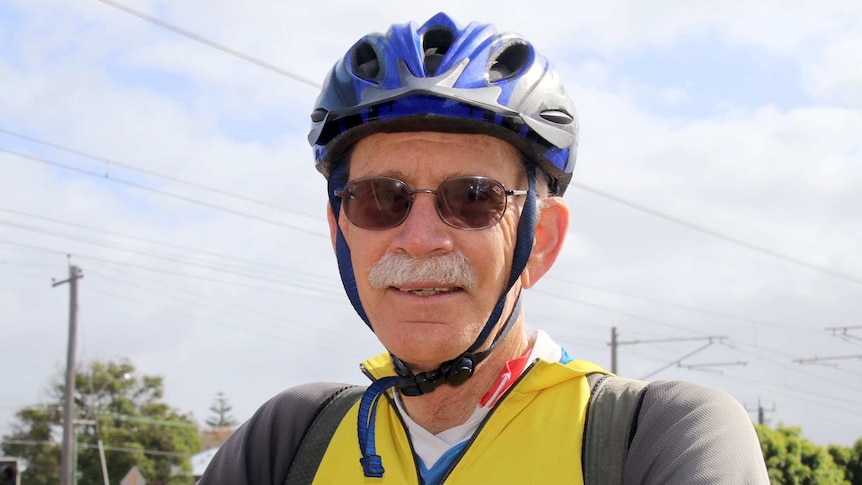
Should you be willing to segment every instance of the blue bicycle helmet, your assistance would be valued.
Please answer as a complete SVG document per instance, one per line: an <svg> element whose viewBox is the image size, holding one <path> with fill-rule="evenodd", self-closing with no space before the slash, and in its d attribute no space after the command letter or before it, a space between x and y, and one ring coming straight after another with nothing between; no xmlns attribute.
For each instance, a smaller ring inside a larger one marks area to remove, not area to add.
<svg viewBox="0 0 862 485"><path fill-rule="evenodd" d="M341 199L335 195L347 183L348 167L346 161L350 148L363 137L382 132L433 131L492 135L511 144L524 155L529 188L519 222L511 272L506 286L477 340L456 359L442 363L438 369L416 375L397 356L391 355L397 375L373 381L360 402L358 429L362 468L367 477L382 477L384 469L375 449L374 426L377 404L385 390L396 386L403 394L415 396L431 392L441 384L460 385L473 375L474 368L488 356L508 332L519 314L520 299L489 347L481 350L501 318L508 294L526 266L535 233L536 167L547 174L550 195L562 195L570 181L576 157L578 126L574 106L566 94L558 74L524 37L513 33L499 33L492 25L475 23L462 28L442 12L418 27L414 22L391 26L386 34L369 34L353 45L328 75L311 116L312 124L308 139L314 150L316 167L328 179L329 201L335 217L339 218ZM344 288L357 313L373 331L358 295L350 252L339 227L336 231L336 255Z"/></svg>
<svg viewBox="0 0 862 485"><path fill-rule="evenodd" d="M317 169L328 178L332 167L356 141L375 132L432 131L487 134L501 138L516 147L551 177L551 195L562 195L570 181L576 158L578 125L574 105L566 93L556 70L525 38L517 34L497 32L493 25L473 23L462 29L445 13L439 13L421 26L411 23L392 26L386 34L369 34L353 45L327 76L311 117L312 125L308 139L314 150Z"/></svg>

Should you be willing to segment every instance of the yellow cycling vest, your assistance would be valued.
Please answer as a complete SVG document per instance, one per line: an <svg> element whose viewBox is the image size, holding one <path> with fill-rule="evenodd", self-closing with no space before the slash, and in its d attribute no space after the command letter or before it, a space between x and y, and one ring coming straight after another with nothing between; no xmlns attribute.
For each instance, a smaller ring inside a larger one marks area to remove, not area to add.
<svg viewBox="0 0 862 485"><path fill-rule="evenodd" d="M518 381L491 411L444 479L442 483L457 484L560 483L583 484L581 457L584 425L590 392L586 374L605 371L593 363L578 360L563 364L539 359L526 369ZM323 458L313 484L391 484L404 485L420 483L418 467L407 433L396 408L389 399L382 399L377 410L376 427L376 446L385 470L383 478L365 478L359 460L361 454L357 439L358 402L347 414L337 429ZM382 354L362 364L375 378L394 374L387 354Z"/></svg>

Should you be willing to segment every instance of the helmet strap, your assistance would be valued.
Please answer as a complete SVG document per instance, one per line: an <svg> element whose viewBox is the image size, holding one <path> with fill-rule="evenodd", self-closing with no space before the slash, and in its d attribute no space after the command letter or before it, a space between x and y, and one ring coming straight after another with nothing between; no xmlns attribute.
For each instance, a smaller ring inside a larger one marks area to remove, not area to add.
<svg viewBox="0 0 862 485"><path fill-rule="evenodd" d="M340 216L341 198L334 195L336 192L342 190L347 183L349 167L348 163L338 163L333 166L328 182L328 193L329 203L336 222L336 255L339 271L343 286L350 302L359 316L372 331L374 330L361 303L358 292L355 275L353 269L350 249L345 240L338 221Z"/></svg>

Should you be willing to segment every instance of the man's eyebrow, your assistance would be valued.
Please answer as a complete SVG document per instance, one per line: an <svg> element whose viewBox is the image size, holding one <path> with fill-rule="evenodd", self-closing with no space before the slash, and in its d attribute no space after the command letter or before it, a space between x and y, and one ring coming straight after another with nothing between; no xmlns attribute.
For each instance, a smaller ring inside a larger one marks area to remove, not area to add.
<svg viewBox="0 0 862 485"><path fill-rule="evenodd" d="M395 178L405 181L410 178L410 174L401 170L397 169L389 169L380 173L379 175Z"/></svg>
<svg viewBox="0 0 862 485"><path fill-rule="evenodd" d="M393 178L409 183L412 176L409 172L406 172L397 168L392 168L380 171L376 171L372 170L361 177L374 176L381 176Z"/></svg>

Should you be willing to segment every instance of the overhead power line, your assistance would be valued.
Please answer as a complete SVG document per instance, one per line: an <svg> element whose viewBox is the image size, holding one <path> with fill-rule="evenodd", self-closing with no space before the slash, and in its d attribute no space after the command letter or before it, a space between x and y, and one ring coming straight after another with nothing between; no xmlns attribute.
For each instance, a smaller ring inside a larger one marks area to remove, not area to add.
<svg viewBox="0 0 862 485"><path fill-rule="evenodd" d="M82 156L108 164L118 166L193 187L245 201L305 216L301 213L263 201L232 193L175 177L85 152L72 148L37 138L0 128L0 132L12 136L77 155ZM589 285L574 282L570 283L602 291L616 293L648 301L675 306L680 308L708 313L718 316L737 319L759 324L801 330L806 330L789 326L759 321L708 310L690 307L660 300L608 290ZM699 231L699 227L681 219L677 220L673 217L660 212L623 199L608 193L602 192L579 183L572 184L598 195L666 219ZM113 181L121 181L119 179L98 175ZM21 156L16 152L8 152ZM97 175L89 173L87 175ZM714 236L716 234L707 233Z"/></svg>
<svg viewBox="0 0 862 485"><path fill-rule="evenodd" d="M171 249L193 254L197 256L207 256L224 261L229 261L242 265L257 267L271 271L287 273L294 277L312 278L318 280L325 280L319 273L307 272L280 266L270 261L261 261L244 258L224 253L209 251L205 249L155 240L104 229L82 224L78 224L7 208L0 206L0 211L14 215L88 231L113 237L117 237L132 241ZM40 265L20 263L12 263L0 260L0 264L14 264L24 266L50 268L55 269L54 265ZM67 237L60 234L58 237Z"/></svg>
<svg viewBox="0 0 862 485"><path fill-rule="evenodd" d="M765 247L745 241L698 224L693 223L672 215L630 201L623 198L578 182L571 182L571 185L593 194L697 231L706 234L747 249L834 277L862 285L862 278L830 268L805 261L801 259L783 254ZM193 33L110 0L96 0L167 29L254 64L290 78L313 88L320 89L321 85L283 69L233 49L227 47Z"/></svg>
<svg viewBox="0 0 862 485"><path fill-rule="evenodd" d="M851 282L862 285L862 278L819 265L814 264L795 257L785 255L775 251L685 220L675 216L635 203L623 198L579 182L571 182L571 185L593 194L708 235L718 238L730 243L809 269ZM222 45L198 35L110 0L96 0L105 4L121 10L130 14L234 56L295 80L313 88L320 89L321 85L288 71L228 47Z"/></svg>
<svg viewBox="0 0 862 485"><path fill-rule="evenodd" d="M720 232L649 207L644 206L615 195L589 186L582 183L571 182L571 185L593 194L637 210L666 220L690 229L706 234L747 249L809 269L851 282L862 285L862 278L830 268L805 261L801 259L786 255L765 247L751 243L735 237L724 234Z"/></svg>
<svg viewBox="0 0 862 485"><path fill-rule="evenodd" d="M539 289L534 289L530 290L535 293L542 294L590 307L640 320L649 322L660 326L670 328L681 331L703 335L703 333L683 325L678 325L654 319L629 312L619 310L606 306L577 299L570 296L554 293Z"/></svg>
<svg viewBox="0 0 862 485"><path fill-rule="evenodd" d="M346 349L352 343L346 335L338 332L324 335L321 339L321 334L301 320L292 315L288 319L286 315L277 316L197 294L187 288L176 290L171 294L154 289L151 285L141 284L125 279L114 278L98 271L88 271L89 274L96 277L91 279L90 290L135 303L148 308L157 308L181 315L188 319L207 323L211 323L295 343L301 339L307 345L324 349L342 346ZM187 312L177 307L154 305L153 300L145 297L137 298L141 291L164 297L177 302L189 304L215 312L216 317L202 315L200 311ZM92 282L102 280L134 288L139 291L120 294L93 287ZM176 296L179 294L196 296L198 300ZM234 319L242 323L237 323L229 319ZM273 329L276 333L268 332Z"/></svg>
<svg viewBox="0 0 862 485"><path fill-rule="evenodd" d="M96 0L102 3L120 10L178 34L186 37L263 68L273 72L287 77L312 88L318 89L322 88L320 84L294 73L236 50L223 45L199 35L138 11L114 1L108 0Z"/></svg>
<svg viewBox="0 0 862 485"><path fill-rule="evenodd" d="M141 184L121 179L108 175L87 170L35 156L3 148L0 148L0 152L63 169L79 173L152 193L202 206L273 225L294 230L318 237L330 237L326 234L274 220L231 208L154 188Z"/></svg>
<svg viewBox="0 0 862 485"><path fill-rule="evenodd" d="M688 311L693 311L723 318L736 320L757 325L779 328L797 331L813 332L816 330L790 325L765 321L700 307L678 303L671 301L618 290L614 290L590 284L583 283L559 277L549 275L544 278L593 290L656 304L668 306ZM0 211L4 210L0 207Z"/></svg>
<svg viewBox="0 0 862 485"><path fill-rule="evenodd" d="M105 163L109 165L114 165L181 184L275 209L304 216L309 215L267 202L189 181L165 174L89 153L23 134L0 128L0 132L12 136L77 155ZM732 237L702 227L684 220L627 200L609 193L595 189L583 183L572 182L572 185L594 194L650 214L735 244L740 244L748 249L759 248ZM656 299L609 290L575 282L567 281L569 283L601 291L609 292L653 302L674 306L679 308L707 313L722 317L737 319L763 325L799 330L808 330L785 325L754 320L705 309L696 308ZM770 255L783 259L790 258L765 248L760 248ZM810 267L809 263L801 262L805 266L810 269L823 270L819 267ZM861 283L857 278L840 273L855 282ZM112 180L120 180L111 177L102 176ZM791 260L799 265L800 261ZM826 271L835 271L827 268Z"/></svg>
<svg viewBox="0 0 862 485"><path fill-rule="evenodd" d="M151 176L164 179L172 182L192 187L219 195L229 197L262 206L306 217L314 217L305 213L265 201L223 190L148 169L143 168L113 159L111 159L52 142L0 128L0 133L19 138L31 142L104 163L109 166L116 166ZM103 174L107 179L110 174Z"/></svg>
<svg viewBox="0 0 862 485"><path fill-rule="evenodd" d="M135 448L121 447L107 445L103 447L107 451L113 451L137 454L154 455L175 456L186 457L191 456L187 453L156 450ZM19 440L9 439L2 442L4 444L30 446L57 446L57 443L50 441L24 440ZM77 446L90 449L96 449L98 445L93 445L85 443L78 443Z"/></svg>
<svg viewBox="0 0 862 485"><path fill-rule="evenodd" d="M294 287L305 290L320 291L319 287L299 281L294 277L287 279L258 274L241 269L231 268L222 263L202 263L187 256L181 256L153 253L135 248L123 247L99 241L88 240L84 238L11 222L0 220L0 225L8 226L27 231L80 242L121 252L125 252L169 262L246 278L264 282Z"/></svg>
<svg viewBox="0 0 862 485"><path fill-rule="evenodd" d="M258 290L277 293L287 293L310 298L315 298L315 295L304 294L300 294L289 291L283 287L277 288L256 285L252 285L239 282L188 274L165 269L153 268L148 266L135 264L124 261L113 260L79 253L70 253L66 251L48 248L12 241L0 239L0 244L3 244L43 252L60 255L73 256L80 259L127 268L130 268L191 279L233 286L242 288ZM312 290L318 292L319 295L321 290Z"/></svg>

